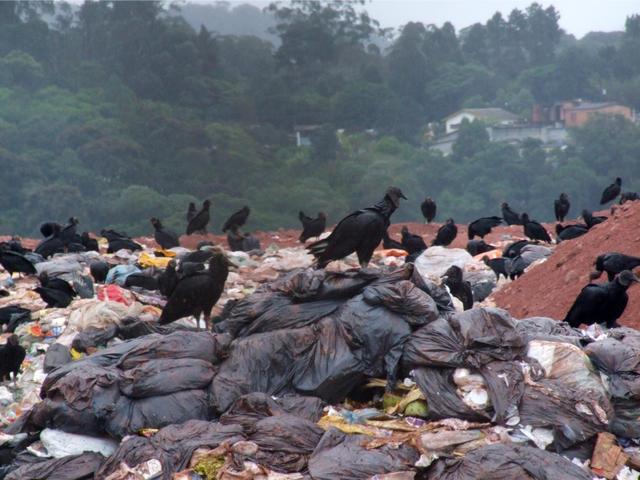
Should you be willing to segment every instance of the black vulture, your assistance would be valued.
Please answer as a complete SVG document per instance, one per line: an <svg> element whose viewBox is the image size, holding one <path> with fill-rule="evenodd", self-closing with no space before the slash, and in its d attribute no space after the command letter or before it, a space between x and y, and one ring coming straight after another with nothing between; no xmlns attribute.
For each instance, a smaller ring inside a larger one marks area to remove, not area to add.
<svg viewBox="0 0 640 480"><path fill-rule="evenodd" d="M406 251L410 254L421 252L425 250L427 246L423 239L420 235L413 234L409 231L407 226L403 226L401 231L402 239L401 243L403 247L401 248Z"/></svg>
<svg viewBox="0 0 640 480"><path fill-rule="evenodd" d="M591 273L590 278L593 279L599 278L603 272L607 272L608 280L610 281L614 279L615 275L620 273L625 270L629 270L631 271L640 266L640 257L637 257L615 252L608 252L598 256L594 262L595 271Z"/></svg>
<svg viewBox="0 0 640 480"><path fill-rule="evenodd" d="M194 263L202 263L206 262L210 259L213 254L213 250L210 248L202 248L188 253L180 257L181 263L189 262Z"/></svg>
<svg viewBox="0 0 640 480"><path fill-rule="evenodd" d="M160 275L158 279L158 287L161 294L166 298L170 297L178 282L178 275L176 271L176 264L175 260L170 260L165 269Z"/></svg>
<svg viewBox="0 0 640 480"><path fill-rule="evenodd" d="M128 288L133 287L137 287L142 288L146 290L153 291L159 289L159 279L155 276L146 272L136 272L131 274L126 277L124 285Z"/></svg>
<svg viewBox="0 0 640 480"><path fill-rule="evenodd" d="M259 239L253 235L249 233L244 233L243 237L242 248L243 252L249 252L259 250L261 249L261 247Z"/></svg>
<svg viewBox="0 0 640 480"><path fill-rule="evenodd" d="M0 324L6 325L6 331L12 333L13 333L18 325L22 323L26 323L31 321L31 311L22 307L13 305L0 308Z"/></svg>
<svg viewBox="0 0 640 480"><path fill-rule="evenodd" d="M49 237L55 232L53 231L58 231L62 230L62 226L59 223L55 222L46 222L41 224L39 229L41 233L44 238Z"/></svg>
<svg viewBox="0 0 640 480"><path fill-rule="evenodd" d="M206 267L204 263L184 262L180 262L178 267L176 271L177 271L177 278L178 280L185 277L198 273L203 272Z"/></svg>
<svg viewBox="0 0 640 480"><path fill-rule="evenodd" d="M582 212L582 217L585 223L589 229L596 225L601 223L607 220L607 216L594 216L589 210L585 209Z"/></svg>
<svg viewBox="0 0 640 480"><path fill-rule="evenodd" d="M616 198L621 192L621 185L622 181L620 177L617 177L614 183L605 188L603 192L601 197L600 204L603 205L611 201L616 199Z"/></svg>
<svg viewBox="0 0 640 480"><path fill-rule="evenodd" d="M572 327L576 328L583 324L590 325L595 323L606 324L607 328L617 327L616 321L623 313L628 302L627 290L631 284L640 282L639 278L632 272L628 270L624 270L611 281L604 284L589 284L582 289L564 319Z"/></svg>
<svg viewBox="0 0 640 480"><path fill-rule="evenodd" d="M384 249L396 249L405 250L405 248L402 243L399 242L389 236L388 230L386 230L383 235L383 241L382 239Z"/></svg>
<svg viewBox="0 0 640 480"><path fill-rule="evenodd" d="M425 219L429 224L434 219L436 215L437 207L436 203L431 197L427 197L421 204L421 210Z"/></svg>
<svg viewBox="0 0 640 480"><path fill-rule="evenodd" d="M471 286L469 282L463 279L463 272L461 268L455 265L451 265L442 277L442 283L448 287L451 294L462 302L464 310L470 310L473 306L473 295Z"/></svg>
<svg viewBox="0 0 640 480"><path fill-rule="evenodd" d="M319 212L317 218L312 218L305 215L301 210L299 213L299 219L303 226L303 230L299 238L300 243L304 243L308 238L318 237L325 231L326 225L326 214L322 212Z"/></svg>
<svg viewBox="0 0 640 480"><path fill-rule="evenodd" d="M506 280L510 276L511 272L511 258L502 257L491 259L487 256L483 256L482 260L495 274L498 281L502 274Z"/></svg>
<svg viewBox="0 0 640 480"><path fill-rule="evenodd" d="M8 337L5 345L0 346L0 381L9 380L10 382L12 374L14 383L17 380L17 376L20 371L21 365L26 355L26 351L19 343L18 335L13 334Z"/></svg>
<svg viewBox="0 0 640 480"><path fill-rule="evenodd" d="M589 229L586 225L581 224L577 224L569 225L564 226L558 223L555 228L558 241L562 241L577 238L587 233Z"/></svg>
<svg viewBox="0 0 640 480"><path fill-rule="evenodd" d="M521 225L522 221L520 215L511 209L508 203L503 202L501 206L502 217L507 225Z"/></svg>
<svg viewBox="0 0 640 480"><path fill-rule="evenodd" d="M623 192L620 197L619 204L621 205L628 201L635 201L639 199L640 199L640 195L636 192Z"/></svg>
<svg viewBox="0 0 640 480"><path fill-rule="evenodd" d="M77 226L79 222L77 218L71 217L68 222L70 222L60 231L59 238L65 246L75 241Z"/></svg>
<svg viewBox="0 0 640 480"><path fill-rule="evenodd" d="M331 261L341 259L350 254L356 252L361 267L366 267L371 259L373 252L380 242L390 223L390 217L399 206L400 198L407 199L398 187L389 187L381 201L371 207L356 211L341 220L330 235L326 238L310 244L307 249L316 259L316 266L323 268Z"/></svg>
<svg viewBox="0 0 640 480"><path fill-rule="evenodd" d="M34 252L40 255L45 258L48 258L52 256L57 253L63 253L65 245L59 237L61 227L57 224L53 224L52 229L51 235L41 241L36 248Z"/></svg>
<svg viewBox="0 0 640 480"><path fill-rule="evenodd" d="M491 251L496 249L495 245L488 244L483 240L472 239L467 242L466 249L470 255L474 256Z"/></svg>
<svg viewBox="0 0 640 480"><path fill-rule="evenodd" d="M93 238L90 237L88 232L84 231L81 235L81 242L87 251L92 251L99 252L99 245L97 240Z"/></svg>
<svg viewBox="0 0 640 480"><path fill-rule="evenodd" d="M196 214L189 222L186 229L186 234L190 235L194 233L206 234L206 227L209 222L210 218L210 202L207 198L203 203L202 209L198 212Z"/></svg>
<svg viewBox="0 0 640 480"><path fill-rule="evenodd" d="M103 283L105 281L109 271L110 267L108 263L101 261L93 261L90 265L90 272L95 282L99 283Z"/></svg>
<svg viewBox="0 0 640 480"><path fill-rule="evenodd" d="M570 207L570 202L567 194L563 192L560 194L559 198L554 201L554 211L557 222L563 222L568 214Z"/></svg>
<svg viewBox="0 0 640 480"><path fill-rule="evenodd" d="M102 237L106 238L108 242L114 241L112 240L126 239L130 239L130 237L125 233L121 233L111 229L102 229L100 233Z"/></svg>
<svg viewBox="0 0 640 480"><path fill-rule="evenodd" d="M483 217L476 220L470 223L468 227L468 239L470 240L477 236L481 238L490 233L492 229L502 223L502 217L492 216L490 217Z"/></svg>
<svg viewBox="0 0 640 480"><path fill-rule="evenodd" d="M186 216L187 223L188 223L193 219L196 214L196 208L195 204L196 203L190 202L188 206L188 208Z"/></svg>
<svg viewBox="0 0 640 480"><path fill-rule="evenodd" d="M142 250L143 248L140 244L128 238L115 238L109 241L107 253L114 253L118 251L123 249L133 251Z"/></svg>
<svg viewBox="0 0 640 480"><path fill-rule="evenodd" d="M526 237L532 240L537 240L544 241L550 243L551 239L547 231L541 224L534 220L530 220L527 213L523 213L521 217L522 219L524 234Z"/></svg>
<svg viewBox="0 0 640 480"><path fill-rule="evenodd" d="M0 263L12 277L14 272L27 274L28 275L34 275L37 273L33 263L22 254L3 248L0 251Z"/></svg>
<svg viewBox="0 0 640 480"><path fill-rule="evenodd" d="M227 219L222 228L222 231L225 232L233 228L239 228L245 224L250 214L250 208L246 205L241 209L234 213Z"/></svg>
<svg viewBox="0 0 640 480"><path fill-rule="evenodd" d="M435 238L432 243L433 246L447 246L452 243L455 239L457 235L458 231L457 227L453 219L450 218L446 220L446 223L441 226L438 231Z"/></svg>
<svg viewBox="0 0 640 480"><path fill-rule="evenodd" d="M229 268L232 264L222 252L215 252L209 262L209 267L208 271L192 275L179 280L165 306L159 320L159 324L167 324L184 317L193 315L197 320L203 313L207 330L210 330L209 320L212 308L221 296L229 272Z"/></svg>
<svg viewBox="0 0 640 480"><path fill-rule="evenodd" d="M180 245L179 240L177 234L164 228L161 222L158 218L153 217L149 220L154 228L154 238L157 244L163 249L167 250L171 248L177 247Z"/></svg>
<svg viewBox="0 0 640 480"><path fill-rule="evenodd" d="M0 248L6 248L6 249L23 255L32 251L30 249L24 248L19 238L20 237L14 237L8 241L0 243Z"/></svg>
<svg viewBox="0 0 640 480"><path fill-rule="evenodd" d="M42 299L47 305L48 308L65 308L70 304L73 299L73 297L67 293L57 289L44 287L37 287L33 290L38 293Z"/></svg>
<svg viewBox="0 0 640 480"><path fill-rule="evenodd" d="M527 245L531 244L531 242L527 240L523 239L524 240L519 240L514 242L510 244L503 250L502 255L504 257L510 258L514 258L518 256L523 248Z"/></svg>
<svg viewBox="0 0 640 480"><path fill-rule="evenodd" d="M39 274L39 279L41 286L49 289L53 289L58 290L62 292L71 297L77 296L76 292L68 282L60 278L50 278L46 271Z"/></svg>

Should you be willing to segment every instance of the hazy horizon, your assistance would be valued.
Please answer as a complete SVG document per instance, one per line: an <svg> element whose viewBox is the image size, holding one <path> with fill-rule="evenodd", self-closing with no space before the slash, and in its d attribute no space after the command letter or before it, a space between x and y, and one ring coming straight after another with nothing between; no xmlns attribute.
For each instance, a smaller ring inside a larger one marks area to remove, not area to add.
<svg viewBox="0 0 640 480"><path fill-rule="evenodd" d="M364 6L371 16L379 21L383 27L397 28L411 21L440 25L448 21L454 25L457 31L478 22L484 23L498 10L506 17L515 8L524 9L534 1L530 0L373 0ZM605 2L598 0L558 0L537 2L546 7L553 5L560 14L560 26L568 33L580 38L590 32L600 31L604 32L615 31L623 31L626 18L631 14L640 13L640 5L637 0L612 0ZM270 4L271 0L226 0L230 5L251 4L262 8ZM218 3L218 0L193 0L185 3Z"/></svg>

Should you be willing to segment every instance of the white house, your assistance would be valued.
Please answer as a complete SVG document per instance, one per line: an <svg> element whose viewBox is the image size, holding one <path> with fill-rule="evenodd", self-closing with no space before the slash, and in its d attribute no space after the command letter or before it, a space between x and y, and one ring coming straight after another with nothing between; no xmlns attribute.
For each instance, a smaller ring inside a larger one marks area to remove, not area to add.
<svg viewBox="0 0 640 480"><path fill-rule="evenodd" d="M500 108L470 108L461 110L450 115L444 119L447 134L452 133L458 130L463 120L466 119L470 122L474 120L480 120L490 126L503 125L511 125L517 122L519 118L517 115Z"/></svg>

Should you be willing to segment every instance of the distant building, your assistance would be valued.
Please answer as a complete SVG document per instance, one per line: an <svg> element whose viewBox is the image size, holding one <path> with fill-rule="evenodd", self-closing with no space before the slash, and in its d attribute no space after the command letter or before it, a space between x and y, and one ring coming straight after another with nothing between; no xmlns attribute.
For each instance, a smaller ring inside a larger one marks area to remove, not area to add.
<svg viewBox="0 0 640 480"><path fill-rule="evenodd" d="M519 116L500 108L467 108L454 113L444 119L445 125L445 131L447 135L458 130L463 120L467 120L470 122L474 120L480 120L489 126L500 125L513 125L519 120Z"/></svg>
<svg viewBox="0 0 640 480"><path fill-rule="evenodd" d="M632 109L626 106L611 102L604 102L596 103L579 100L557 102L548 106L536 104L533 108L532 115L532 122L536 124L549 124L562 125L568 128L580 127L589 121L595 114L614 115L621 115L632 121L634 118L634 113Z"/></svg>
<svg viewBox="0 0 640 480"><path fill-rule="evenodd" d="M312 145L312 141L311 137L313 133L321 127L320 125L295 125L294 128L296 143L296 147L307 147Z"/></svg>

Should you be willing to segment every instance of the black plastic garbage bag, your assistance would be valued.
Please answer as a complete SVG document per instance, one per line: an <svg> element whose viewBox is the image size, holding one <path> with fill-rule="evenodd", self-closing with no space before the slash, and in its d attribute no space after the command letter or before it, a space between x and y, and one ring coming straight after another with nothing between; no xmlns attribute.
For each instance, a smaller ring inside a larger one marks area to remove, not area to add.
<svg viewBox="0 0 640 480"><path fill-rule="evenodd" d="M132 467L152 459L157 459L162 465L163 469L162 474L159 478L163 480L170 480L173 474L186 468L195 450L199 448L215 448L224 442L234 443L245 439L240 426L236 425L225 425L204 421L192 420L179 424L171 425L163 428L151 438L132 436L123 441L115 452L108 459L97 473L95 478L104 478L118 469L119 464L123 462Z"/></svg>
<svg viewBox="0 0 640 480"><path fill-rule="evenodd" d="M166 335L179 331L190 331L195 332L200 330L192 327L186 326L176 322L165 325L161 325L154 321L146 321L131 317L124 317L118 327L117 336L123 339L131 339L155 333Z"/></svg>
<svg viewBox="0 0 640 480"><path fill-rule="evenodd" d="M288 396L275 399L263 393L255 392L239 397L219 419L220 424L241 425L247 435L254 433L256 423L265 418L289 414L315 423L322 417L324 404L319 398L302 396Z"/></svg>
<svg viewBox="0 0 640 480"><path fill-rule="evenodd" d="M625 332L626 329L617 329L611 332L620 338L607 338L590 344L586 347L585 351L595 366L605 375L615 414L610 424L610 431L619 436L630 438L640 438L640 339L635 332Z"/></svg>
<svg viewBox="0 0 640 480"><path fill-rule="evenodd" d="M292 473L306 470L308 460L325 431L313 422L291 415L284 415L268 417L258 421L254 427L254 432L248 439L257 444L259 449L255 457L256 463L267 466L277 471Z"/></svg>
<svg viewBox="0 0 640 480"><path fill-rule="evenodd" d="M492 417L491 413L483 410L475 410L465 404L456 392L456 386L453 380L453 376L455 369L440 367L436 368L422 367L414 370L414 379L427 400L429 418L435 420L450 418L456 418L478 422L486 422L490 421Z"/></svg>
<svg viewBox="0 0 640 480"><path fill-rule="evenodd" d="M573 344L580 347L585 338L579 329L574 329L564 322L559 322L553 319L545 317L532 317L516 321L516 330L528 339L528 341L535 340L559 341Z"/></svg>
<svg viewBox="0 0 640 480"><path fill-rule="evenodd" d="M117 336L118 332L118 325L110 325L109 327L103 328L90 327L77 334L72 343L72 347L79 352L86 352L91 348L96 348L99 346L105 346L107 342Z"/></svg>
<svg viewBox="0 0 640 480"><path fill-rule="evenodd" d="M95 474L104 462L106 458L101 455L96 453L83 453L83 454L65 457L57 459L49 459L35 463L22 466L14 470L5 477L6 480L40 480L44 479L67 480L90 480L96 478Z"/></svg>
<svg viewBox="0 0 640 480"><path fill-rule="evenodd" d="M367 479L375 475L400 471L407 471L412 470L419 457L418 451L404 443L396 448L386 445L379 448L371 449L366 449L366 443L374 438L363 435L348 435L334 428L333 428L325 432L309 460L309 474L315 480L352 480Z"/></svg>
<svg viewBox="0 0 640 480"><path fill-rule="evenodd" d="M427 480L476 480L480 479L503 480L550 480L554 479L573 480L589 480L593 477L581 468L562 456L533 447L497 444L473 450L461 458L454 458L440 459L428 470Z"/></svg>
<svg viewBox="0 0 640 480"><path fill-rule="evenodd" d="M43 372L48 373L55 369L72 361L72 358L69 349L65 346L59 343L53 343L49 348L46 353L43 365Z"/></svg>

